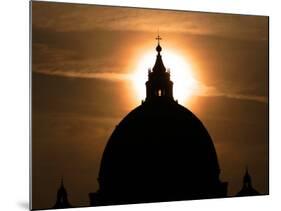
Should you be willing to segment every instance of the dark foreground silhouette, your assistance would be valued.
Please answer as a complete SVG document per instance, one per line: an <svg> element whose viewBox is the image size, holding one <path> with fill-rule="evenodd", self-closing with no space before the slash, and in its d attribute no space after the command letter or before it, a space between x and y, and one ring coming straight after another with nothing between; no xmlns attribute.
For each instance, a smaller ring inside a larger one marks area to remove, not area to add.
<svg viewBox="0 0 281 211"><path fill-rule="evenodd" d="M170 72L167 71L163 63L160 53L162 49L159 43L159 37L158 35L157 57L153 69L148 72L148 80L146 83L146 98L141 105L129 113L117 126L113 132L108 142L103 155L98 179L99 185L99 190L94 193L89 193L90 201L91 206L170 201L227 197L227 183L219 180L220 170L215 149L211 138L201 121L190 111L176 102L173 97L173 83L170 79ZM238 192L236 196L244 196L261 195L252 187L252 181L247 168L243 181L242 189ZM67 193L62 181L57 194L57 200L53 208L68 208L72 207L69 202L67 197Z"/></svg>
<svg viewBox="0 0 281 211"><path fill-rule="evenodd" d="M212 140L207 131L199 119L190 111L176 102L173 97L173 83L170 79L170 72L165 69L160 53L162 49L159 43L159 35L158 37L158 44L156 48L157 56L153 69L148 72L148 80L146 83L146 99L142 104L127 115L118 125L112 134L105 149L102 160L98 179L99 185L99 190L95 193L89 193L91 206L118 204L167 201L176 200L198 199L218 197L227 197L227 183L221 182L219 178L220 170L215 149Z"/></svg>

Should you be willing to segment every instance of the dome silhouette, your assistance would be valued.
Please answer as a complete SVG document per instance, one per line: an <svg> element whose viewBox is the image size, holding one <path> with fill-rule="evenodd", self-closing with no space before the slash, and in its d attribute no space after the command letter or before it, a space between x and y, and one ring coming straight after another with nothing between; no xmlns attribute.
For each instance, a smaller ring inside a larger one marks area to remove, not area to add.
<svg viewBox="0 0 281 211"><path fill-rule="evenodd" d="M148 80L146 83L147 93L145 101L139 106L130 112L116 127L108 141L102 158L98 180L99 184L99 190L95 193L89 193L92 206L102 205L135 203L195 199L219 197L225 197L227 193L227 183L221 182L219 178L220 170L214 145L208 132L200 120L188 109L180 105L174 100L172 91L173 83L170 79L170 74L165 68L160 54L161 48L158 39L157 56L155 64L152 70L148 72Z"/></svg>

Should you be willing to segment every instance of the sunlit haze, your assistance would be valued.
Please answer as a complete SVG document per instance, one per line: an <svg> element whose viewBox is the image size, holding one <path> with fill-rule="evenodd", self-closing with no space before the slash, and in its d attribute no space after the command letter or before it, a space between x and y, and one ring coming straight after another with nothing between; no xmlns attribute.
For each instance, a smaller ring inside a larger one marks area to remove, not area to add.
<svg viewBox="0 0 281 211"><path fill-rule="evenodd" d="M193 75L193 71L190 61L182 56L168 49L164 48L161 53L163 62L166 68L166 69L170 70L171 75L171 79L174 83L173 92L174 98L181 103L187 103L190 98L197 92L199 88L196 80ZM145 99L146 91L145 83L148 79L148 69L153 67L156 59L156 52L151 51L151 52L144 53L140 59L135 72L133 76L133 81L136 93L141 100Z"/></svg>
<svg viewBox="0 0 281 211"><path fill-rule="evenodd" d="M32 208L36 209L49 208L54 205L58 188L63 177L70 203L74 206L89 206L89 193L99 190L98 178L101 160L106 145L116 127L125 116L140 105L146 97L146 88L145 84L148 79L148 70L154 66L157 54L155 38L159 29L162 60L171 77L173 84L173 97L181 105L195 114L206 128L214 143L220 167L220 180L228 182L228 196L234 196L241 190L246 165L252 177L253 187L261 193L268 193L268 75L268 35L269 17L242 15L165 10L55 3L35 1L32 5Z"/></svg>

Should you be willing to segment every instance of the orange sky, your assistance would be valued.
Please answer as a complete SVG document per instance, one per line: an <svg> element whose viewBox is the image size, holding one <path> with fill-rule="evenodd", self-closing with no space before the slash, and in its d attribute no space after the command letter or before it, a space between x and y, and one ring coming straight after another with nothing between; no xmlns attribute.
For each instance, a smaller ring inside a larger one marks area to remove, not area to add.
<svg viewBox="0 0 281 211"><path fill-rule="evenodd" d="M32 2L32 133L33 155L33 208L48 208L54 205L57 189L63 175L70 200L76 206L88 204L88 193L97 190L97 174L102 153L107 140L115 126L126 114L140 103L129 79L133 73L143 53L155 52L157 29L161 32L163 52L172 49L191 63L194 77L208 91L194 96L186 106L201 119L212 137L216 148L221 169L221 179L229 182L229 194L235 194L240 188L245 166L248 165L253 178L254 186L261 192L266 192L268 188L267 180L268 176L267 168L268 118L268 17L229 15L206 13L169 11L112 7L72 4ZM170 66L172 75L174 68ZM143 69L145 75L148 69Z"/></svg>

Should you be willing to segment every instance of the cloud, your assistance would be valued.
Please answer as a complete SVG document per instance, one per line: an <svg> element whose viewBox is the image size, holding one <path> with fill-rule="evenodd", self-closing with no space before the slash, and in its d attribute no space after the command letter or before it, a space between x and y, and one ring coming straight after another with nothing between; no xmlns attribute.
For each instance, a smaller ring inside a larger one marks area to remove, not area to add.
<svg viewBox="0 0 281 211"><path fill-rule="evenodd" d="M170 32L198 34L238 37L245 39L267 39L267 31L263 29L267 24L268 19L260 16L244 16L228 14L204 13L149 9L142 9L119 7L114 7L91 5L65 4L33 2L33 27L38 28L46 28L57 31L88 31L100 29L105 30L113 30L118 31L122 30L135 31L148 31L156 32L157 27L161 32Z"/></svg>
<svg viewBox="0 0 281 211"><path fill-rule="evenodd" d="M69 71L59 70L50 71L48 70L39 70L35 71L35 72L48 75L59 76L73 78L89 78L105 80L112 81L129 81L133 80L134 76L133 74L126 73L104 72L89 72L73 71L67 70ZM242 94L232 93L226 93L217 89L217 88L213 86L209 86L202 83L199 83L199 89L197 93L195 94L198 96L218 96L243 100L250 100L264 103L268 103L268 97L266 96L244 95Z"/></svg>
<svg viewBox="0 0 281 211"><path fill-rule="evenodd" d="M234 93L227 93L219 92L215 94L210 93L204 96L214 96L230 98L235 99L243 100L247 100L254 101L262 103L268 103L268 97L266 96L260 96L250 95L246 95Z"/></svg>
<svg viewBox="0 0 281 211"><path fill-rule="evenodd" d="M234 94L236 93L232 94L228 93L230 94L223 94L219 96L224 96L224 97L237 99L244 100L250 100L259 102L264 103L268 103L268 97L266 96L258 96L250 95Z"/></svg>
<svg viewBox="0 0 281 211"><path fill-rule="evenodd" d="M203 96L218 97L222 97L234 99L243 100L247 100L254 101L262 103L268 103L268 98L267 96L259 95L241 94L239 94L239 91L235 92L228 92L221 90L214 86L209 86L202 83L199 83L199 88L200 86L199 92L196 94L199 96Z"/></svg>
<svg viewBox="0 0 281 211"><path fill-rule="evenodd" d="M88 78L105 80L110 81L132 81L134 78L134 74L130 72L120 72L121 67L113 63L106 58L108 57L97 59L93 62L92 60L84 59L79 58L78 60L73 59L75 56L75 51L67 50L59 48L50 47L46 44L39 44L35 43L33 48L35 52L34 57L33 72L42 74L46 75L57 76L72 78ZM203 82L197 81L199 88L198 92L194 95L201 96L220 96L230 98L255 101L264 103L268 103L268 97L264 95L259 95L255 93L249 94L250 92L246 90L239 86L235 89L234 84L231 84L223 86L219 84L209 85ZM41 60L37 61L39 57L43 57L43 61ZM48 59L45 62L44 59ZM227 84L226 80L224 83Z"/></svg>
<svg viewBox="0 0 281 211"><path fill-rule="evenodd" d="M125 73L118 71L118 65L114 65L109 62L105 57L94 61L86 59L74 59L76 53L74 51L66 50L59 48L50 47L46 44L42 44L34 43L33 48L33 61L32 70L33 72L48 75L67 77L76 78L94 78L108 80L112 81L121 80L127 80L132 79L133 76L131 74Z"/></svg>
<svg viewBox="0 0 281 211"><path fill-rule="evenodd" d="M140 55L145 45L150 42L154 46L153 39L158 27L164 35L163 50L167 44L182 52L183 57L190 55L195 67L194 74L199 81L200 90L197 94L199 99L193 109L203 121L215 142L224 178L232 184L241 185L241 177L234 174L246 163L256 163L262 176L265 172L260 159L264 159L266 153L260 150L263 143L267 144L267 127L268 99L267 94L268 42L268 18L252 16L222 15L218 14L156 10L55 3L32 2L32 105L34 161L34 196L45 196L35 198L34 202L38 203L38 207L48 207L52 203L57 186L57 179L63 174L68 178L69 190L75 190L71 196L76 205L87 198L87 193L98 188L97 177L99 163L106 141L116 125L135 105L131 84L127 82L132 79L134 56ZM233 176L238 180L233 183Z"/></svg>
<svg viewBox="0 0 281 211"><path fill-rule="evenodd" d="M268 65L267 56L267 35L268 19L263 17L230 15L190 12L181 12L158 10L139 9L72 4L65 4L33 2L33 61L32 68L33 72L49 75L73 78L91 78L112 81L128 81L133 79L132 71L134 67L130 66L133 62L130 56L138 48L131 43L145 42L148 33L159 27L160 31L169 32L172 40L179 40L182 49L190 51L198 62L198 73L205 76L200 85L201 89L198 95L223 96L231 98L255 100L261 102L267 102L267 81L266 69Z"/></svg>
<svg viewBox="0 0 281 211"><path fill-rule="evenodd" d="M67 70L69 71L61 70L56 70L52 71L48 70L36 70L35 72L43 74L58 76L68 77L81 78L92 78L108 80L113 81L131 80L133 76L132 74L119 73L109 72L87 72L75 71Z"/></svg>
<svg viewBox="0 0 281 211"><path fill-rule="evenodd" d="M48 75L61 76L65 77L86 78L93 78L111 80L127 80L132 78L131 74L120 72L120 65L112 62L109 58L106 57L93 60L94 59L82 58L76 58L77 52L60 48L53 47L49 47L48 44L34 43L33 45L32 70L33 72Z"/></svg>

